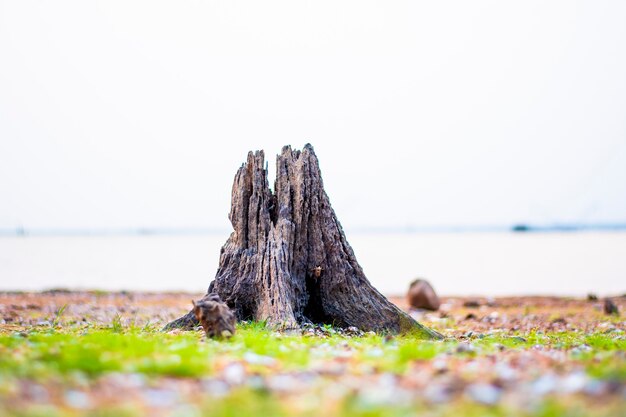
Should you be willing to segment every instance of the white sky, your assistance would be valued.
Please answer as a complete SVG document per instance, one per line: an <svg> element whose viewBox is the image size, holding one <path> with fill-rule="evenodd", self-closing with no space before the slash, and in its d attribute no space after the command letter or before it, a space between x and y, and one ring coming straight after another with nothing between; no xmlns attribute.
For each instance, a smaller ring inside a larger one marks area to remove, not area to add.
<svg viewBox="0 0 626 417"><path fill-rule="evenodd" d="M565 222L626 221L626 2L622 1L336 1L63 1L0 0L0 228L214 227L227 229L232 177L250 149L265 149L271 166L284 143L299 147L311 141L320 159L326 187L341 222L346 228Z"/></svg>

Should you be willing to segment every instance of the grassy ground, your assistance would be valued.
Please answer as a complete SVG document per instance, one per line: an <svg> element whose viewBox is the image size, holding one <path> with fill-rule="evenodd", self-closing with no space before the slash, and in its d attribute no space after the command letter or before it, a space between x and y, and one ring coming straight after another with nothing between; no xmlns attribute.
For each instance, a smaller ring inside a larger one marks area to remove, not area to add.
<svg viewBox="0 0 626 417"><path fill-rule="evenodd" d="M184 312L191 296L178 294L55 293L41 294L0 294L0 416L110 415L235 416L241 415L280 416L407 416L414 415L445 416L589 416L626 416L626 351L625 322L618 316L605 316L597 303L580 300L548 298L513 298L478 301L478 308L464 307L465 299L447 298L440 313L416 314L420 321L450 337L442 342L424 341L414 336L389 336L338 331L328 326L290 335L274 333L259 323L242 323L233 338L227 341L206 340L200 331L161 333L162 324ZM614 300L623 309L623 298Z"/></svg>

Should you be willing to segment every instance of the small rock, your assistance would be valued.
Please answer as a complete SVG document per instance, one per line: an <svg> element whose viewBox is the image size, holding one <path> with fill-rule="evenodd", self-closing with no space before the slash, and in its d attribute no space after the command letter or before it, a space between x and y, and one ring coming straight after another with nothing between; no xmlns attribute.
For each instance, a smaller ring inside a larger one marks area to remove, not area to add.
<svg viewBox="0 0 626 417"><path fill-rule="evenodd" d="M492 297L488 297L486 300L486 302L487 306L492 307L496 307L497 305L497 304L496 300Z"/></svg>
<svg viewBox="0 0 626 417"><path fill-rule="evenodd" d="M440 358L433 361L432 366L436 373L444 373L448 371L449 369L447 361L444 359Z"/></svg>
<svg viewBox="0 0 626 417"><path fill-rule="evenodd" d="M588 352L592 351L592 349L589 345L583 344L581 344L571 349L570 352L573 355L579 355Z"/></svg>
<svg viewBox="0 0 626 417"><path fill-rule="evenodd" d="M257 365L270 366L275 364L275 359L271 357L257 354L253 352L246 352L243 356L244 361L250 364Z"/></svg>
<svg viewBox="0 0 626 417"><path fill-rule="evenodd" d="M548 394L552 392L556 389L558 383L557 379L554 375L549 374L541 376L532 383L531 388L533 394L541 396Z"/></svg>
<svg viewBox="0 0 626 417"><path fill-rule="evenodd" d="M370 349L369 349L365 352L366 356L371 357L381 357L384 355L384 351L381 349L375 347Z"/></svg>
<svg viewBox="0 0 626 417"><path fill-rule="evenodd" d="M607 382L595 379L592 379L587 382L583 388L583 392L588 395L597 396L605 394L607 390Z"/></svg>
<svg viewBox="0 0 626 417"><path fill-rule="evenodd" d="M250 388L251 388L255 390L262 390L267 389L267 384L264 378L260 375L251 375L246 381L246 385Z"/></svg>
<svg viewBox="0 0 626 417"><path fill-rule="evenodd" d="M515 380L518 376L518 372L513 368L505 363L496 363L494 370L498 378L503 381L511 381Z"/></svg>
<svg viewBox="0 0 626 417"><path fill-rule="evenodd" d="M425 387L423 394L426 400L430 402L439 404L448 402L451 397L451 393L449 389L445 386L441 384L430 384Z"/></svg>
<svg viewBox="0 0 626 417"><path fill-rule="evenodd" d="M584 389L588 381L588 377L582 372L576 372L572 373L561 379L559 389L561 392L568 393L575 393L580 391Z"/></svg>
<svg viewBox="0 0 626 417"><path fill-rule="evenodd" d="M44 386L37 384L30 384L26 386L26 391L27 395L32 402L39 403L44 403L49 401L49 395L47 390Z"/></svg>
<svg viewBox="0 0 626 417"><path fill-rule="evenodd" d="M458 353L470 353L475 351L475 350L474 346L470 343L462 342L457 346L456 351Z"/></svg>
<svg viewBox="0 0 626 417"><path fill-rule="evenodd" d="M352 336L362 336L363 334L363 332L359 329L357 327L351 326L347 328L344 333L347 335Z"/></svg>
<svg viewBox="0 0 626 417"><path fill-rule="evenodd" d="M244 367L239 363L232 363L224 368L223 373L223 377L226 382L231 385L241 385L245 381L245 377L246 373Z"/></svg>
<svg viewBox="0 0 626 417"><path fill-rule="evenodd" d="M476 308L480 307L480 304L478 300L468 300L463 303L463 305L464 307L469 308Z"/></svg>
<svg viewBox="0 0 626 417"><path fill-rule="evenodd" d="M137 373L124 373L112 372L104 376L103 380L112 385L121 387L125 389L137 389L143 387L146 383L146 378L143 374Z"/></svg>
<svg viewBox="0 0 626 417"><path fill-rule="evenodd" d="M217 397L222 397L228 394L230 389L229 385L225 382L217 379L210 378L202 381L202 386L204 391L209 393L211 395Z"/></svg>
<svg viewBox="0 0 626 417"><path fill-rule="evenodd" d="M395 387L364 387L358 390L358 399L361 407L365 408L365 409L377 407L383 405L395 405L399 403L407 401L403 391L395 389Z"/></svg>
<svg viewBox="0 0 626 417"><path fill-rule="evenodd" d="M407 295L407 299L410 306L417 309L423 309L435 311L439 309L441 304L440 300L430 283L423 279L417 279L411 283Z"/></svg>
<svg viewBox="0 0 626 417"><path fill-rule="evenodd" d="M611 299L607 298L604 301L604 313L608 315L619 315L619 310L617 306Z"/></svg>
<svg viewBox="0 0 626 417"><path fill-rule="evenodd" d="M69 407L77 409L87 409L90 405L90 401L88 396L84 392L74 390L70 390L65 393L64 398L65 402Z"/></svg>
<svg viewBox="0 0 626 417"><path fill-rule="evenodd" d="M524 343L528 340L523 337L519 336L510 336L509 339L517 342Z"/></svg>
<svg viewBox="0 0 626 417"><path fill-rule="evenodd" d="M170 407L174 405L178 398L177 394L174 391L166 389L147 389L143 391L143 396L144 400L149 407L160 408Z"/></svg>
<svg viewBox="0 0 626 417"><path fill-rule="evenodd" d="M285 374L280 375L275 375L268 378L267 384L269 388L273 391L280 391L285 392L294 391L299 385L299 381L293 376Z"/></svg>
<svg viewBox="0 0 626 417"><path fill-rule="evenodd" d="M494 386L490 384L481 383L477 383L468 386L466 390L467 395L475 401L479 403L487 405L491 405L495 404L499 401L502 391L501 389Z"/></svg>

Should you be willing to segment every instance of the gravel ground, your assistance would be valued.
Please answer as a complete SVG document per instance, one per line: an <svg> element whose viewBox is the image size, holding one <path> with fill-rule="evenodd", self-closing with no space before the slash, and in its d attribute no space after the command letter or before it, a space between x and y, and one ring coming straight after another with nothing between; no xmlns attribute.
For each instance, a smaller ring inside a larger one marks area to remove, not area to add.
<svg viewBox="0 0 626 417"><path fill-rule="evenodd" d="M310 359L306 367L295 369L279 358L244 348L235 355L222 350L229 342L207 341L200 331L193 332L199 345L215 346L210 372L189 377L154 375L138 372L106 372L91 378L79 372L62 377L39 378L4 369L0 360L0 415L100 415L107 410L113 415L224 415L245 413L299 415L409 415L420 412L430 415L626 415L626 323L620 315L606 315L603 310L603 300L538 297L476 298L445 297L438 312L409 311L417 320L447 336L449 340L425 344L432 352L408 361L402 369L391 369L382 365L386 356L401 355L406 346L406 340L392 336L372 338L356 329L336 329L329 327L306 327L298 337L308 342L300 348L295 337L272 333L271 337L285 342L285 349L306 349ZM172 294L73 292L59 290L42 293L0 293L0 335L28 338L29 333L64 328L86 331L94 326L146 327L161 328L164 324L186 312L192 298L198 299L201 294ZM626 298L614 297L613 301L621 313L626 307ZM17 357L21 352L4 347L0 354ZM407 310L404 298L392 297L392 301ZM170 337L189 333L174 331L166 335Z"/></svg>

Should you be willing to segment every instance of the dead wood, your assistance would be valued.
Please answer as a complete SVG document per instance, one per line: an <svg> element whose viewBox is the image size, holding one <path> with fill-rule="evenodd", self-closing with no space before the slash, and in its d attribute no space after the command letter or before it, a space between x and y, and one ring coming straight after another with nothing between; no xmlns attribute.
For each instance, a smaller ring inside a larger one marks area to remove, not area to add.
<svg viewBox="0 0 626 417"><path fill-rule="evenodd" d="M364 331L389 332L395 333L416 331L432 338L441 338L440 334L422 326L380 294L367 280L331 206L323 185L318 160L311 145L307 144L301 152L286 145L277 159L277 174L273 192L269 188L263 150L248 154L247 162L240 167L234 179L231 210L229 216L234 230L221 250L218 272L207 293L216 293L233 311L239 320L267 321L269 325L283 329L294 329L305 323L326 323L341 327L354 326ZM198 324L196 317L190 313L170 323L166 328L190 328Z"/></svg>

